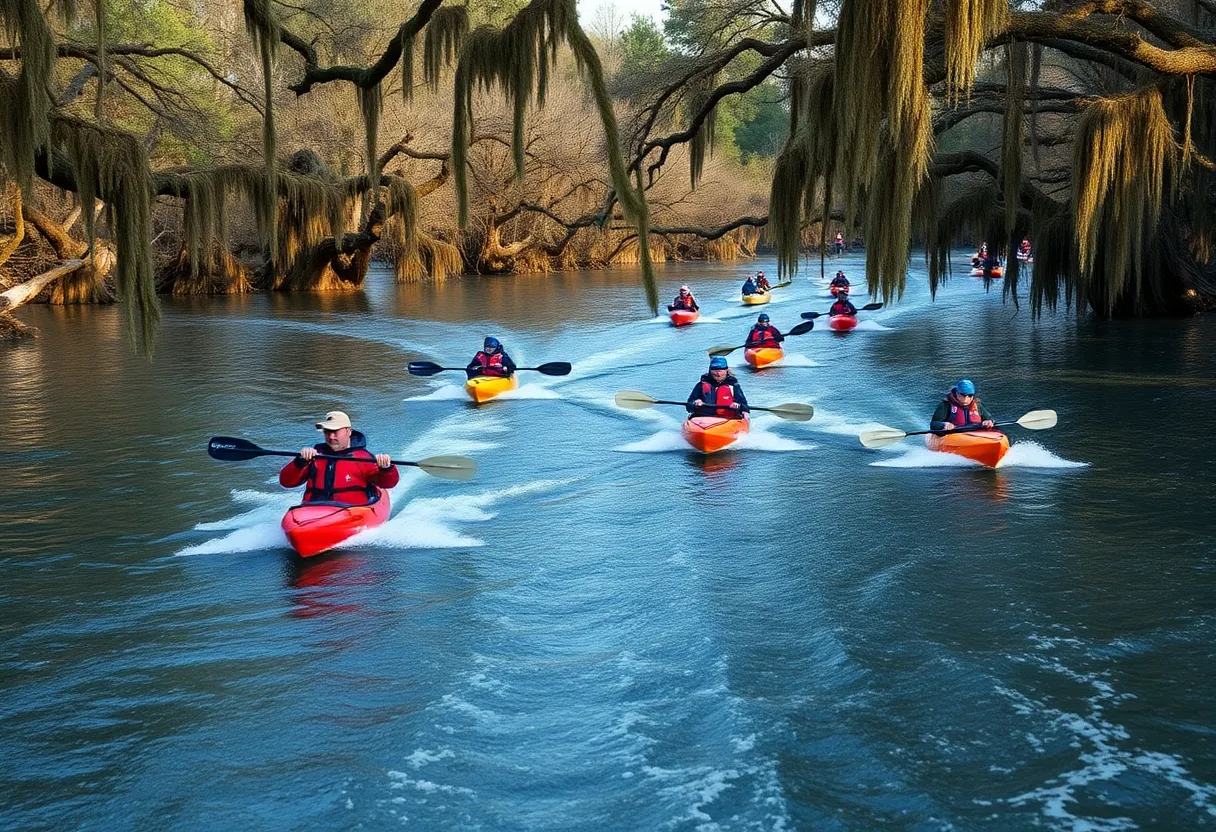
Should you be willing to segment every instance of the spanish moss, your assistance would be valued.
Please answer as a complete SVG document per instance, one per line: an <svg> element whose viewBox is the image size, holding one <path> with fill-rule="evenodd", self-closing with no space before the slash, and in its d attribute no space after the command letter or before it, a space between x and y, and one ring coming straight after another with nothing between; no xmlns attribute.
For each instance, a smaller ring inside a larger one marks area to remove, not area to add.
<svg viewBox="0 0 1216 832"><path fill-rule="evenodd" d="M945 52L948 95L951 102L956 104L961 99L969 98L973 88L979 57L987 41L1004 30L1008 24L1009 12L1009 0L945 0Z"/></svg>

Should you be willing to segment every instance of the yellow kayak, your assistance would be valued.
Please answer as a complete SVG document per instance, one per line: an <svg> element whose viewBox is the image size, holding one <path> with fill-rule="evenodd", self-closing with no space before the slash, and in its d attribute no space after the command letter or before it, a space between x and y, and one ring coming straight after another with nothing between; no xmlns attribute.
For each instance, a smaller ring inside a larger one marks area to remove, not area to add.
<svg viewBox="0 0 1216 832"><path fill-rule="evenodd" d="M518 388L518 378L513 375L508 377L486 376L475 377L467 380L465 389L470 398L477 403L485 402L507 391Z"/></svg>
<svg viewBox="0 0 1216 832"><path fill-rule="evenodd" d="M771 293L767 292L760 293L749 295L741 295L741 300L743 304L752 305L756 305L769 303L771 299Z"/></svg>

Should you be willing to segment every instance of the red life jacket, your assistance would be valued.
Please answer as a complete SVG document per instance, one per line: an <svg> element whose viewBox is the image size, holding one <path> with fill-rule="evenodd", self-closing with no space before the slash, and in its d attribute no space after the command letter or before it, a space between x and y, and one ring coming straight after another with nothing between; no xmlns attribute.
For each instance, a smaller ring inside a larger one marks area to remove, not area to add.
<svg viewBox="0 0 1216 832"><path fill-rule="evenodd" d="M367 503L372 495L372 481L379 471L373 455L365 449L357 449L351 452L349 458L340 460L316 459L311 462L303 502L332 501L358 505Z"/></svg>
<svg viewBox="0 0 1216 832"><path fill-rule="evenodd" d="M947 401L950 408L948 420L957 427L979 424L983 421L979 408L978 399L974 398L969 406L964 408L949 397Z"/></svg>
<svg viewBox="0 0 1216 832"><path fill-rule="evenodd" d="M692 310L696 305L694 296L691 293L686 296L677 295L672 305L676 309L681 309Z"/></svg>
<svg viewBox="0 0 1216 832"><path fill-rule="evenodd" d="M856 311L851 302L838 300L831 307L829 311L829 316L854 315Z"/></svg>
<svg viewBox="0 0 1216 832"><path fill-rule="evenodd" d="M740 413L729 406L734 403L733 392L733 386L728 382L716 387L716 394L714 386L702 380L701 384L702 394L702 400L717 407L716 415L721 418L736 419L741 418Z"/></svg>
<svg viewBox="0 0 1216 832"><path fill-rule="evenodd" d="M474 357L474 361L480 365L482 369L482 375L489 376L506 377L508 374L504 368L503 364L502 351L489 355L483 351L479 351Z"/></svg>
<svg viewBox="0 0 1216 832"><path fill-rule="evenodd" d="M835 236L835 241L838 243L843 243L843 238L842 234L838 232Z"/></svg>
<svg viewBox="0 0 1216 832"><path fill-rule="evenodd" d="M779 344L776 339L778 332L773 326L767 326L759 329L754 328L750 331L747 340L747 347L769 347L778 348Z"/></svg>

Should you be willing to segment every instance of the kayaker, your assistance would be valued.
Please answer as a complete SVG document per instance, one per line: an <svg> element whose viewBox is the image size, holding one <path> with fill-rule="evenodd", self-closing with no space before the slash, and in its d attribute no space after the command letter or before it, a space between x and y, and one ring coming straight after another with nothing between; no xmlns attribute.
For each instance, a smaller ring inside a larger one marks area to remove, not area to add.
<svg viewBox="0 0 1216 832"><path fill-rule="evenodd" d="M474 359L465 367L468 378L487 376L498 377L511 377L515 372L517 365L503 349L501 344L497 338L488 335L484 341L482 350L475 354Z"/></svg>
<svg viewBox="0 0 1216 832"><path fill-rule="evenodd" d="M945 398L937 407L932 417L930 429L947 431L970 425L981 425L986 428L993 428L994 422L989 412L976 396L976 387L970 379L962 379L948 392Z"/></svg>
<svg viewBox="0 0 1216 832"><path fill-rule="evenodd" d="M755 283L758 290L763 291L767 291L772 288L763 271L758 271L755 279Z"/></svg>
<svg viewBox="0 0 1216 832"><path fill-rule="evenodd" d="M672 304L668 306L668 311L684 310L693 312L699 311L699 307L687 284L679 287L679 292Z"/></svg>
<svg viewBox="0 0 1216 832"><path fill-rule="evenodd" d="M748 404L736 378L729 372L728 363L724 357L718 356L711 359L709 373L703 374L689 397L686 406L691 416L714 416L731 419L741 419L749 410Z"/></svg>
<svg viewBox="0 0 1216 832"><path fill-rule="evenodd" d="M838 255L842 254L845 246L843 234L838 231L835 235L834 240L835 252Z"/></svg>
<svg viewBox="0 0 1216 832"><path fill-rule="evenodd" d="M753 278L749 277L742 286L742 294L745 296L760 294L761 290L757 285Z"/></svg>
<svg viewBox="0 0 1216 832"><path fill-rule="evenodd" d="M829 309L828 316L856 315L857 311L856 307L851 303L847 289L842 289L836 294L836 299Z"/></svg>
<svg viewBox="0 0 1216 832"><path fill-rule="evenodd" d="M850 288L851 284L843 271L838 271L832 280L830 286L838 289L842 288L846 290Z"/></svg>
<svg viewBox="0 0 1216 832"><path fill-rule="evenodd" d="M399 483L399 473L388 454L372 455L366 448L366 438L363 433L353 430L348 415L341 411L330 411L315 427L323 432L324 442L300 450L298 457L287 463L280 472L279 481L285 489L306 485L302 502L330 501L353 505L366 505L374 494L373 487L392 488ZM319 459L318 454L344 457L339 460Z"/></svg>
<svg viewBox="0 0 1216 832"><path fill-rule="evenodd" d="M772 326L768 314L762 312L749 332L746 341L746 347L753 348L776 348L785 338L776 327Z"/></svg>
<svg viewBox="0 0 1216 832"><path fill-rule="evenodd" d="M973 268L981 268L984 262L988 257L988 250L986 242L982 242L979 249L972 259L972 264Z"/></svg>

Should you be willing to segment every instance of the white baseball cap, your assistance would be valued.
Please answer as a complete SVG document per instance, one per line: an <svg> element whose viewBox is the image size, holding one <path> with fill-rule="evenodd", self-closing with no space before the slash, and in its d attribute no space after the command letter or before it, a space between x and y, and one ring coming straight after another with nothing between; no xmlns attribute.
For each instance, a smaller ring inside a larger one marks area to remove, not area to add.
<svg viewBox="0 0 1216 832"><path fill-rule="evenodd" d="M316 423L316 428L323 430L336 430L342 428L350 428L352 425L350 419L347 414L341 411L331 411L327 413L322 421Z"/></svg>

